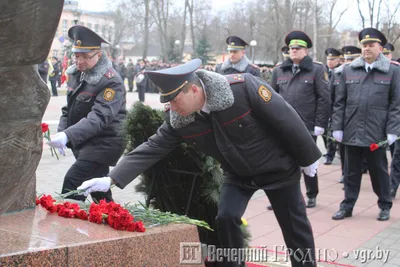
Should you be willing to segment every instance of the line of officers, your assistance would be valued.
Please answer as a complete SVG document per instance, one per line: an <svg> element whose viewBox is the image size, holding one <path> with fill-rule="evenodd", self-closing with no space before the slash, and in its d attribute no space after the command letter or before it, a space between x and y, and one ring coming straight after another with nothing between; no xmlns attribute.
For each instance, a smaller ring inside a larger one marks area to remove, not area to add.
<svg viewBox="0 0 400 267"><path fill-rule="evenodd" d="M313 47L312 41L307 34L301 31L292 31L285 38L286 45L281 50L285 59L273 69L270 85L297 111L316 142L318 135L323 137L327 151L324 165L331 165L338 147L339 148L342 171L340 182L344 183L344 198L338 211L331 218L335 220L340 220L351 216L360 191L362 173L369 171L374 192L378 197L379 212L376 220L385 221L390 218L390 210L400 183L400 143L397 139L400 134L400 67L398 62L392 60L393 45L387 42L386 38L379 30L372 28L365 28L358 35L361 48L354 46L346 46L339 50L332 48L326 48L327 65L314 61L308 54L308 49ZM260 78L260 72L256 65L251 64L245 54L246 42L237 36L229 36L226 40L230 57L216 67L216 72L224 75L238 73L249 73ZM303 173L305 181L307 200L306 207L311 208L316 206L318 192L318 176L310 177ZM392 158L391 171L389 176L386 153L387 145L391 147ZM386 144L371 152L370 144L382 142ZM268 206L269 211L273 206Z"/></svg>

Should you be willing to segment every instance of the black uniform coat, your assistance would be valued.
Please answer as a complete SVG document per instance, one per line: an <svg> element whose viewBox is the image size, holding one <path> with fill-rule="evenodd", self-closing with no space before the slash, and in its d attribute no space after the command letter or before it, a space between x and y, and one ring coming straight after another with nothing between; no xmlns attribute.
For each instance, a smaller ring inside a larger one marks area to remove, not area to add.
<svg viewBox="0 0 400 267"><path fill-rule="evenodd" d="M390 62L387 58L380 54L374 64L374 68L368 74L365 69L365 62L363 58L359 57L349 64L344 66L339 84L336 90L334 107L332 119L332 129L344 131L342 144L354 146L369 147L371 143L376 143L386 139L386 134L400 135L400 68Z"/></svg>
<svg viewBox="0 0 400 267"><path fill-rule="evenodd" d="M308 55L299 64L299 69L294 75L292 70L293 64L292 60L290 58L285 60L281 65L277 65L273 71L270 85L296 110L302 119L309 131L314 131L314 126L318 126L322 128L327 128L328 122L330 115L330 95L328 87L329 79L323 63L314 62Z"/></svg>
<svg viewBox="0 0 400 267"><path fill-rule="evenodd" d="M249 73L253 75L253 76L260 77L261 73L259 69L255 66L251 64L250 63L247 57L244 55L241 60L237 63L236 64L232 64L229 59L230 58L227 59L222 63L216 65L216 72L223 75L233 74L244 73Z"/></svg>
<svg viewBox="0 0 400 267"><path fill-rule="evenodd" d="M273 189L290 185L300 179L300 173L299 166L308 166L315 162L321 155L314 141L294 109L280 96L273 91L264 81L249 74L237 75L230 75L225 77L215 73L199 69L196 74L202 80L207 98L207 105L211 111L209 116L204 117L197 113L184 117L170 110L169 117L152 137L127 155L122 160L109 174L116 182L119 187L123 188L136 177L164 157L178 145L182 142L195 145L196 149L218 160L228 175L228 182L237 183L244 186L250 186L258 188Z"/></svg>
<svg viewBox="0 0 400 267"><path fill-rule="evenodd" d="M71 66L67 71L69 78L67 90L67 106L62 108L62 115L59 122L58 131L64 131L68 138L67 147L71 148L74 154L77 159L94 161L111 166L116 164L123 152L125 147L124 139L122 135L123 123L126 116L126 91L121 79L113 68L111 63L103 53L98 63L87 73L81 77L81 72L77 70L75 65Z"/></svg>

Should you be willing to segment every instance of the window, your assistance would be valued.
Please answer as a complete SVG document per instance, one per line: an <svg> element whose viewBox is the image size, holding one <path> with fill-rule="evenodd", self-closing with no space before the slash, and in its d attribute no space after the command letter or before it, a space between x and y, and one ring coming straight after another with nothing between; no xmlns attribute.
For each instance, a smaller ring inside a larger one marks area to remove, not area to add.
<svg viewBox="0 0 400 267"><path fill-rule="evenodd" d="M58 58L58 50L53 50L53 56Z"/></svg>
<svg viewBox="0 0 400 267"><path fill-rule="evenodd" d="M87 28L92 29L92 23L87 23Z"/></svg>
<svg viewBox="0 0 400 267"><path fill-rule="evenodd" d="M99 24L95 24L94 26L94 30L97 34L99 30Z"/></svg>
<svg viewBox="0 0 400 267"><path fill-rule="evenodd" d="M66 37L68 34L68 21L64 19L62 23L62 36Z"/></svg>

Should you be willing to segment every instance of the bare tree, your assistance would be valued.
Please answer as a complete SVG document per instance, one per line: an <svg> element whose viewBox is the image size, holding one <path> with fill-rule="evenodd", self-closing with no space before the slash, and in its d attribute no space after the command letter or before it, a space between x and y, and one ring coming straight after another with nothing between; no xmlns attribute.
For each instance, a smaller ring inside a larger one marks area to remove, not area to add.
<svg viewBox="0 0 400 267"><path fill-rule="evenodd" d="M384 22L382 31L385 35L387 37L388 41L395 45L396 43L400 38L400 30L399 23L400 21L397 21L397 20L399 16L397 15L399 11L400 7L400 2L392 6L391 7L390 2L391 1L387 0L385 1L386 13L386 17Z"/></svg>
<svg viewBox="0 0 400 267"><path fill-rule="evenodd" d="M143 0L144 2L145 9L144 24L143 29L144 33L143 44L144 44L142 57L144 60L147 56L148 47L149 43L149 23L150 5L150 0Z"/></svg>

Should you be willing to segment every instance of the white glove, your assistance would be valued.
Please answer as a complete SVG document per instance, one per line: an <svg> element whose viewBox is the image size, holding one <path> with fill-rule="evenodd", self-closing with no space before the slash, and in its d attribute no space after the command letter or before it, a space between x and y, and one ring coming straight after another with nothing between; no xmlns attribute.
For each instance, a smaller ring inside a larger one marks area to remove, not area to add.
<svg viewBox="0 0 400 267"><path fill-rule="evenodd" d="M109 177L104 177L102 178L94 178L90 180L83 182L82 185L77 188L79 190L85 190L84 195L87 196L91 193L94 192L107 192L110 188L112 181L113 180Z"/></svg>
<svg viewBox="0 0 400 267"><path fill-rule="evenodd" d="M391 145L397 140L398 136L393 134L387 134L387 136L388 144Z"/></svg>
<svg viewBox="0 0 400 267"><path fill-rule="evenodd" d="M68 138L66 134L64 132L60 132L55 135L56 136L51 137L51 141L49 141L46 143L52 147L57 148L62 148L66 147L67 141L68 143Z"/></svg>
<svg viewBox="0 0 400 267"><path fill-rule="evenodd" d="M65 156L65 152L63 147L59 148L58 149L59 154L63 155L64 156Z"/></svg>
<svg viewBox="0 0 400 267"><path fill-rule="evenodd" d="M304 173L309 176L311 177L315 177L315 175L316 175L319 163L319 160L318 160L311 165L303 168Z"/></svg>
<svg viewBox="0 0 400 267"><path fill-rule="evenodd" d="M332 134L334 139L338 142L342 142L343 138L343 131L333 131L333 133Z"/></svg>
<svg viewBox="0 0 400 267"><path fill-rule="evenodd" d="M324 128L318 127L319 126L315 126L314 129L314 134L315 136L319 136L323 134L324 132Z"/></svg>

